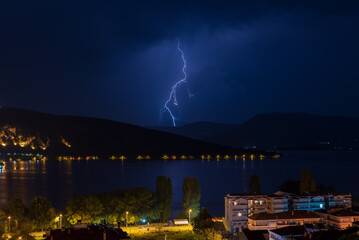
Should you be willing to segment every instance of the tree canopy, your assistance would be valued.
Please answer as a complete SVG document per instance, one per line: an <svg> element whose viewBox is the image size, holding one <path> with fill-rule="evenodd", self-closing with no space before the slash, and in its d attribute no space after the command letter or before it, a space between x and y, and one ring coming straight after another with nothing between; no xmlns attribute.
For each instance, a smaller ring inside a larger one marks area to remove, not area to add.
<svg viewBox="0 0 359 240"><path fill-rule="evenodd" d="M16 228L18 228L19 222L23 221L22 220L25 216L26 209L21 199L12 199L8 201L8 213L16 223Z"/></svg>
<svg viewBox="0 0 359 240"><path fill-rule="evenodd" d="M155 205L156 203L156 195L147 188L134 188L129 190L119 189L110 193L105 193L94 195L73 197L68 202L66 208L66 215L67 219L71 224L75 224L80 220L85 223L100 223L101 220L105 220L106 222L114 225L121 221L125 221L126 217L126 212L128 212L127 219L129 223L139 222L141 220L150 221L158 217Z"/></svg>
<svg viewBox="0 0 359 240"><path fill-rule="evenodd" d="M200 202L201 194L198 179L192 177L188 177L184 179L183 186L183 190L182 207L185 212L189 214L190 214L191 218L195 217L198 215L200 208Z"/></svg>
<svg viewBox="0 0 359 240"><path fill-rule="evenodd" d="M193 223L193 231L196 233L209 229L213 229L214 227L214 222L212 221L212 217L210 213L207 209L208 208L202 208L198 215L194 218Z"/></svg>
<svg viewBox="0 0 359 240"><path fill-rule="evenodd" d="M173 197L172 183L171 179L168 178L164 176L159 176L156 181L156 191L157 205L159 217L161 222L167 222L169 219L171 212L172 203Z"/></svg>
<svg viewBox="0 0 359 240"><path fill-rule="evenodd" d="M51 204L45 197L37 196L32 200L30 208L30 214L33 224L37 229L41 229L42 231L49 226L55 214L55 212Z"/></svg>
<svg viewBox="0 0 359 240"><path fill-rule="evenodd" d="M260 188L259 177L257 175L253 175L250 179L249 187L249 191L252 193L260 193Z"/></svg>
<svg viewBox="0 0 359 240"><path fill-rule="evenodd" d="M300 193L299 181L297 180L288 180L284 182L279 186L279 190L285 192L291 193L299 195Z"/></svg>
<svg viewBox="0 0 359 240"><path fill-rule="evenodd" d="M315 181L312 177L312 173L307 169L303 169L302 172L300 182L300 193L302 194L308 192L315 192L316 190L316 185Z"/></svg>

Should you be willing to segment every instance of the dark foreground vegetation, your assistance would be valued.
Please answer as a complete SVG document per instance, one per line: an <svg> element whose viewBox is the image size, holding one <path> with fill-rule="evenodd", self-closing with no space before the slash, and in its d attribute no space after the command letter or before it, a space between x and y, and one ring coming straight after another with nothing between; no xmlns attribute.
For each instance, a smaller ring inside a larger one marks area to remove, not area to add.
<svg viewBox="0 0 359 240"><path fill-rule="evenodd" d="M52 204L45 197L34 197L29 208L25 207L21 199L13 199L8 202L8 208L5 210L0 210L0 236L4 233L21 234L25 234L36 231L43 231L47 229L55 229L63 227L69 227L79 222L91 224L103 224L114 227L155 222L167 223L170 217L172 202L172 183L170 179L164 176L159 176L156 181L156 192L153 192L146 188L119 189L112 192L83 196L77 196L72 198L67 202L66 209L59 211L53 208ZM205 208L200 211L200 200L201 196L199 184L197 178L187 177L183 183L183 198L182 200L183 212L179 214L184 218L193 220L195 225L200 227L195 228L195 232L200 232L203 227L214 229L211 216ZM201 226L202 221L195 220L197 216L210 224Z"/></svg>

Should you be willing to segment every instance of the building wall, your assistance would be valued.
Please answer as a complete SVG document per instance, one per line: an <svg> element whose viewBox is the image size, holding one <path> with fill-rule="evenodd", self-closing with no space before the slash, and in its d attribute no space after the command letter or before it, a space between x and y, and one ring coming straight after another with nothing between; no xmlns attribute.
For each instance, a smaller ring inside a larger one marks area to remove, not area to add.
<svg viewBox="0 0 359 240"><path fill-rule="evenodd" d="M248 216L258 213L263 212L268 212L269 208L267 201L266 195L262 195L232 196L227 195L225 198L225 215L224 224L227 231L236 232L240 232L241 229L248 228L247 221L248 223Z"/></svg>
<svg viewBox="0 0 359 240"><path fill-rule="evenodd" d="M328 226L342 230L346 229L347 228L352 227L353 224L352 223L356 221L359 221L359 215L358 217L350 216L337 216L327 213L318 213L323 219L323 223L327 225Z"/></svg>
<svg viewBox="0 0 359 240"><path fill-rule="evenodd" d="M284 197L269 197L268 199L269 211L267 212L271 213L275 213L280 212L287 211L289 210L288 199Z"/></svg>
<svg viewBox="0 0 359 240"><path fill-rule="evenodd" d="M261 212L274 213L292 210L313 210L326 209L332 207L342 207L346 208L351 207L351 195L338 195L334 196L330 195L295 196L291 195L279 196L255 195L245 195L240 194L236 195L225 195L225 213L224 224L227 231L234 232L239 231L243 228L247 228L248 217Z"/></svg>
<svg viewBox="0 0 359 240"><path fill-rule="evenodd" d="M260 220L254 220L250 218L248 220L248 228L251 230L268 230L285 227L292 226L300 225L317 223L321 222L321 218L312 218L284 219L280 219Z"/></svg>

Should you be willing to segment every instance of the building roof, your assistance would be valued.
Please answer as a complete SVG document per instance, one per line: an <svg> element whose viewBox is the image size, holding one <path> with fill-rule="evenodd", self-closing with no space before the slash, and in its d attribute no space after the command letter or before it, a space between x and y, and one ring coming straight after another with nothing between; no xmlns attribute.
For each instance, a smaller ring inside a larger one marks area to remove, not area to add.
<svg viewBox="0 0 359 240"><path fill-rule="evenodd" d="M281 236L287 236L294 235L292 236L304 235L305 231L305 230L304 226L288 226L290 227L286 227L270 230L269 231Z"/></svg>
<svg viewBox="0 0 359 240"><path fill-rule="evenodd" d="M319 210L315 210L315 212L320 213L327 213L329 212L325 209L317 209Z"/></svg>
<svg viewBox="0 0 359 240"><path fill-rule="evenodd" d="M308 229L320 229L318 230L322 229L326 229L327 228L323 225L325 224L319 223L315 223L317 224L304 224L305 228Z"/></svg>
<svg viewBox="0 0 359 240"><path fill-rule="evenodd" d="M265 196L263 197L267 196L266 194L258 193L248 193L244 192L246 193L232 193L225 195L228 197L242 197L257 196Z"/></svg>
<svg viewBox="0 0 359 240"><path fill-rule="evenodd" d="M354 212L348 209L345 209L331 213L331 215L338 216L359 216L359 213Z"/></svg>
<svg viewBox="0 0 359 240"><path fill-rule="evenodd" d="M261 213L255 214L247 218L257 220L262 220L281 219L293 219L312 218L320 218L319 215L312 211L300 210L292 210L294 211L289 211L274 213Z"/></svg>
<svg viewBox="0 0 359 240"><path fill-rule="evenodd" d="M352 195L349 193L341 192L339 191L330 190L326 191L314 192L307 193L311 196L328 196L333 195L331 196L347 195Z"/></svg>
<svg viewBox="0 0 359 240"><path fill-rule="evenodd" d="M359 213L348 209L344 209L340 208L342 209L337 209L323 210L325 209L316 210L316 212L340 217L353 216L359 216Z"/></svg>
<svg viewBox="0 0 359 240"><path fill-rule="evenodd" d="M264 240L269 239L265 237L268 236L268 231L266 230L258 230L252 231L247 229L243 229L243 234L246 236L247 240Z"/></svg>

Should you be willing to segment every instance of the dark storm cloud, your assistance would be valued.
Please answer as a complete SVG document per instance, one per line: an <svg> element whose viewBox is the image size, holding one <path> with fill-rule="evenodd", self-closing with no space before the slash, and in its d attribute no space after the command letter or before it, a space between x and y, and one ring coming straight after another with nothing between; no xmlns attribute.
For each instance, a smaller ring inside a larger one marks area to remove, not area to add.
<svg viewBox="0 0 359 240"><path fill-rule="evenodd" d="M183 121L206 120L228 122L242 121L259 112L282 111L304 111L323 114L339 114L359 116L359 112L350 112L352 103L359 103L350 85L359 86L354 81L359 76L354 65L358 52L356 25L358 21L358 4L354 1L341 2L337 1L35 1L5 1L0 4L1 47L0 62L0 75L2 86L0 93L0 104L21 107L62 114L77 114L102 117L139 124L155 124L158 119L158 112L167 96L172 83L181 77L181 62L176 49L176 40L180 39L188 61L189 80L188 85L195 95L193 99L182 98L182 106L178 111Z"/></svg>

